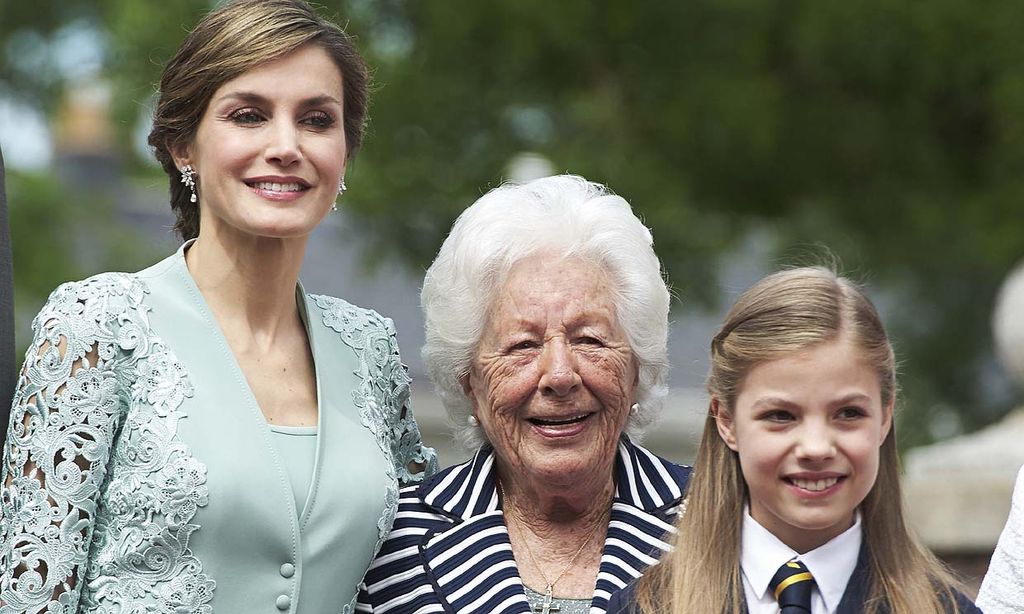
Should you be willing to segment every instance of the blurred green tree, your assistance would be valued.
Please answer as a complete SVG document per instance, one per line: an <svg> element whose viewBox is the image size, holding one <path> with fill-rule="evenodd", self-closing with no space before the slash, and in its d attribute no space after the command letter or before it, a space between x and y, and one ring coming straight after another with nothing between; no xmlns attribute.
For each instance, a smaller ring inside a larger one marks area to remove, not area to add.
<svg viewBox="0 0 1024 614"><path fill-rule="evenodd" d="M995 377L988 321L997 286L1024 251L1024 179L1019 171L1024 154L1023 4L1010 0L992 0L982 6L950 0L916 3L893 0L829 3L794 0L695 0L690 2L547 0L336 0L323 9L354 33L375 69L376 88L369 138L349 174L350 203L372 233L376 253L395 254L415 267L429 262L456 214L486 188L497 183L510 160L524 150L541 154L558 170L579 173L625 194L652 228L675 288L687 303L709 305L722 294L716 276L718 259L756 228L771 228L780 262L810 245L827 244L850 271L871 271L903 360L906 402L903 444L925 443L937 433L927 427L953 418L967 431L992 421L1010 407L1009 389ZM0 13L0 40L43 40L73 18L102 26L107 42L107 72L118 80L118 113L129 127L149 99L160 68L208 2L137 3L132 0L69 0L58 13L7 3ZM54 93L46 79L24 72L7 44L0 82L45 100Z"/></svg>

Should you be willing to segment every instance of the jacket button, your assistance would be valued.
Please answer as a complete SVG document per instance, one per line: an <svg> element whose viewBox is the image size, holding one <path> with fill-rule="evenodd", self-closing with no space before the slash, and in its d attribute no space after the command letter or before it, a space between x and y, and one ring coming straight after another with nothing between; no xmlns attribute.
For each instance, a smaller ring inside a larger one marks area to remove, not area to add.
<svg viewBox="0 0 1024 614"><path fill-rule="evenodd" d="M279 595L276 600L276 606L278 610L285 611L289 609L291 604L291 598L287 595Z"/></svg>
<svg viewBox="0 0 1024 614"><path fill-rule="evenodd" d="M280 566L280 575L285 578L291 578L295 572L295 568L293 564L289 563L286 563Z"/></svg>

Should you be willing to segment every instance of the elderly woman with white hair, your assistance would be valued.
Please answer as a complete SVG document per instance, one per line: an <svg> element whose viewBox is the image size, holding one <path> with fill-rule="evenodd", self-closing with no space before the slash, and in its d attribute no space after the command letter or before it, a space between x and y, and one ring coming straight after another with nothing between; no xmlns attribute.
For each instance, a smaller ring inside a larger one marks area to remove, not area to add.
<svg viewBox="0 0 1024 614"><path fill-rule="evenodd" d="M421 297L427 326L424 359L463 444L477 451L470 461L445 470L419 486L403 489L394 528L364 578L357 609L370 612L550 613L603 612L610 595L641 574L668 548L665 539L685 491L690 469L659 458L632 441L665 397L667 322L670 299L649 230L635 217L626 201L597 184L572 176L559 176L493 189L460 215L426 275Z"/></svg>

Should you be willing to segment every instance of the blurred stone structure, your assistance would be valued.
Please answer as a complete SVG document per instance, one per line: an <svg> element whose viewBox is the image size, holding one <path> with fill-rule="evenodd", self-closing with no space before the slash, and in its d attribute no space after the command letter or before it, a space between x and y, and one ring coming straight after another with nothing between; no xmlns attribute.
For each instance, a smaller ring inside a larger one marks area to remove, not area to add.
<svg viewBox="0 0 1024 614"><path fill-rule="evenodd" d="M54 128L55 138L55 172L61 182L78 190L90 190L111 189L121 179L122 165L115 144L115 134L110 117L111 91L109 85L99 79L69 87L66 91L57 114Z"/></svg>
<svg viewBox="0 0 1024 614"><path fill-rule="evenodd" d="M1002 421L977 432L909 451L906 460L906 494L912 524L928 545L954 567L976 591L1009 513L1012 491L1017 472L1024 462L1024 406L1009 413ZM1024 261L1008 277L997 299L993 317L993 330L997 351L1005 370L1024 388Z"/></svg>

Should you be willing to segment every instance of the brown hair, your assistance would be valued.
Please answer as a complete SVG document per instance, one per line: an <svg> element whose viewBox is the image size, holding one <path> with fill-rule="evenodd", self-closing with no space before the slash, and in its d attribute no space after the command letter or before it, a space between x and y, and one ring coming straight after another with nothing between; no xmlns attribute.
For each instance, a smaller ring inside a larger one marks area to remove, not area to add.
<svg viewBox="0 0 1024 614"><path fill-rule="evenodd" d="M234 0L208 13L188 36L165 68L160 83L158 100L148 141L170 180L171 207L176 217L175 230L186 240L199 235L199 208L189 201L192 192L181 182L181 175L174 162L172 151L193 141L211 97L222 85L258 65L282 57L309 41L323 48L337 65L343 80L343 123L347 146L346 157L351 158L359 148L365 131L369 86L369 73L365 62L348 35L333 23L320 17L304 0Z"/></svg>
<svg viewBox="0 0 1024 614"><path fill-rule="evenodd" d="M646 614L705 614L714 612L740 614L745 598L739 561L742 515L748 494L737 454L724 443L716 425L715 402L722 411L731 411L747 374L758 364L843 337L860 349L863 358L878 371L883 406L891 407L897 394L894 354L878 313L866 295L850 281L823 267L805 267L778 272L764 278L740 296L711 344L711 367L706 387L712 398L684 510L678 519L673 551L638 582L638 604ZM879 473L872 488L860 506L866 547L869 553L869 583L865 611L872 613L885 603L893 614L943 613L946 605L955 606L953 592L958 586L939 561L914 537L905 521L894 425L880 448Z"/></svg>

